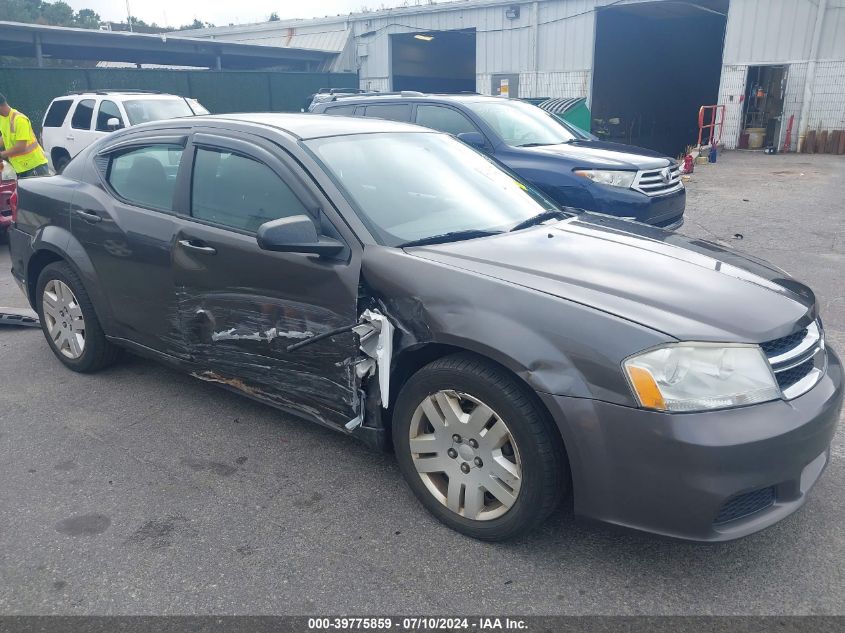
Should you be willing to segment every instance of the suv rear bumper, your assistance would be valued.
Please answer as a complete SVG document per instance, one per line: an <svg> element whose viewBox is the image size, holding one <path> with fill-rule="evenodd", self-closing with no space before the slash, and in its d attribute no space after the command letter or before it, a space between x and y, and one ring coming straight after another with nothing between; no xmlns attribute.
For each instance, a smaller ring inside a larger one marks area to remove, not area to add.
<svg viewBox="0 0 845 633"><path fill-rule="evenodd" d="M791 401L781 400L740 408L700 413L670 414L647 411L591 400L540 394L555 418L563 436L570 459L576 512L599 520L674 537L699 541L724 541L745 536L772 525L798 509L825 468L843 400L843 376L841 363L833 352L828 350L828 370L819 383L805 394Z"/></svg>

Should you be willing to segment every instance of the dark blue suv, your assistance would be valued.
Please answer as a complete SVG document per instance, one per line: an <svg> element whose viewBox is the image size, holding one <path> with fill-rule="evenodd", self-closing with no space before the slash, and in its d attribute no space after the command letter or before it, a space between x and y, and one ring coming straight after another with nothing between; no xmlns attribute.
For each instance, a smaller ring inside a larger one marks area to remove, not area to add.
<svg viewBox="0 0 845 633"><path fill-rule="evenodd" d="M677 229L683 222L685 192L677 162L650 150L596 140L567 126L540 108L518 100L478 95L427 95L420 93L406 93L363 96L335 96L334 100L314 104L312 112L333 115L380 118L412 123L452 134L488 153L562 205L631 219L669 229Z"/></svg>

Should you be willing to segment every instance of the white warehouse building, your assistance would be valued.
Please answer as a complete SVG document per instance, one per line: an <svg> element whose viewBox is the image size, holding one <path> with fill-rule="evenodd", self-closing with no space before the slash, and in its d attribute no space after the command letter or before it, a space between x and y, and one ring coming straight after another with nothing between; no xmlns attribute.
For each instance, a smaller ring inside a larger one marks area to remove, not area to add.
<svg viewBox="0 0 845 633"><path fill-rule="evenodd" d="M325 70L357 72L362 89L383 91L474 92L524 98L587 97L595 124L608 126L612 138L677 154L697 139L699 106L721 104L726 107L722 141L727 148L744 147L748 129L764 129L765 143L782 147L788 133L792 151L807 131L845 129L845 0L457 0L308 20L281 21L189 31L183 35L274 46L318 49L335 53Z"/></svg>

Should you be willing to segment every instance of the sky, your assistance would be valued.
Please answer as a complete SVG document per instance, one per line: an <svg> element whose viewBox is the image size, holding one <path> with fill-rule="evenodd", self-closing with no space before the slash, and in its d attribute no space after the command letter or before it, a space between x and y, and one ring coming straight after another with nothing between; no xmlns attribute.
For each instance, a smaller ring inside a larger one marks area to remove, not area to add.
<svg viewBox="0 0 845 633"><path fill-rule="evenodd" d="M131 14L148 23L154 22L160 25L175 26L191 23L195 18L218 25L239 24L265 21L273 11L282 19L320 17L360 11L363 7L376 8L405 5L404 0L245 0L240 2L231 0L129 0ZM87 8L94 9L104 20L125 21L126 15L125 0L64 0L76 10ZM417 0L408 0L407 4L418 4Z"/></svg>

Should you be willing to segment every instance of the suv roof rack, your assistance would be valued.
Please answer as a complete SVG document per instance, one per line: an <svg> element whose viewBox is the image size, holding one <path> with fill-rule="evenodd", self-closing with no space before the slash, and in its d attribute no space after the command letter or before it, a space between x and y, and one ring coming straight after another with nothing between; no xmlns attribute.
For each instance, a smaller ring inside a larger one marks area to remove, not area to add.
<svg viewBox="0 0 845 633"><path fill-rule="evenodd" d="M95 90L91 90L73 91L66 93L66 96L90 94L100 95L123 94L166 94L162 92L155 90L122 89L99 89Z"/></svg>
<svg viewBox="0 0 845 633"><path fill-rule="evenodd" d="M413 97L427 96L429 94L417 91L406 91L388 92L370 91L368 92L363 92L355 94L344 93L333 95L333 99L330 101L359 97L379 97L390 96Z"/></svg>

